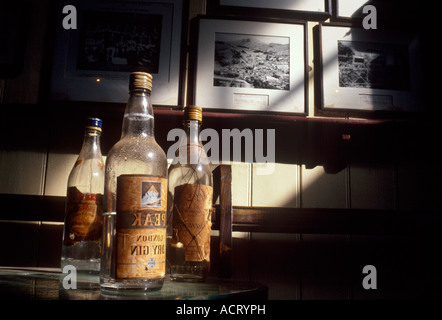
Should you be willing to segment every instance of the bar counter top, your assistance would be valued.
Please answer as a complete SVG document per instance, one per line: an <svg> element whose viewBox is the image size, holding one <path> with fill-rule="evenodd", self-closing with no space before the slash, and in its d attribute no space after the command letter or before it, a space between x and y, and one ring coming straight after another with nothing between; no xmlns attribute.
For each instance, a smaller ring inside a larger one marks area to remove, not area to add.
<svg viewBox="0 0 442 320"><path fill-rule="evenodd" d="M247 299L262 300L267 299L267 287L258 283L218 279L208 279L204 282L195 283L175 282L167 278L161 290L149 292L109 293L100 288L98 276L77 274L77 289L71 288L65 289L70 283L67 277L70 273L64 273L58 268L22 268L0 267L0 300L214 300L237 299ZM65 283L62 282L66 278Z"/></svg>

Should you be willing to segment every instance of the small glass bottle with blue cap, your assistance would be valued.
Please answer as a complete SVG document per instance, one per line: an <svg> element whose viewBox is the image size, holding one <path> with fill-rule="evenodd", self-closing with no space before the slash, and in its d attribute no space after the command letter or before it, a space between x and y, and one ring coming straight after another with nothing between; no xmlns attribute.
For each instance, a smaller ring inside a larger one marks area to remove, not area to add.
<svg viewBox="0 0 442 320"><path fill-rule="evenodd" d="M63 235L61 263L62 271L66 265L75 267L77 273L98 274L100 269L101 245L101 229L102 221L105 167L101 151L100 140L102 129L102 120L98 118L87 118L82 148L68 178L66 200L66 206Z"/></svg>

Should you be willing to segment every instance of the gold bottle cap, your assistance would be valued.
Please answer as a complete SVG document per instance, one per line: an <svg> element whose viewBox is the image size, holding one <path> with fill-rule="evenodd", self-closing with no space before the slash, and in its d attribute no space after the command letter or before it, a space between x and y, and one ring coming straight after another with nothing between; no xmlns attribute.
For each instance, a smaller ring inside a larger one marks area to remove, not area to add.
<svg viewBox="0 0 442 320"><path fill-rule="evenodd" d="M148 73L142 72L132 72L130 75L129 90L131 91L137 89L145 89L151 91L152 91L152 75Z"/></svg>
<svg viewBox="0 0 442 320"><path fill-rule="evenodd" d="M196 121L202 122L202 108L194 105L189 105L184 108L184 120L198 120Z"/></svg>

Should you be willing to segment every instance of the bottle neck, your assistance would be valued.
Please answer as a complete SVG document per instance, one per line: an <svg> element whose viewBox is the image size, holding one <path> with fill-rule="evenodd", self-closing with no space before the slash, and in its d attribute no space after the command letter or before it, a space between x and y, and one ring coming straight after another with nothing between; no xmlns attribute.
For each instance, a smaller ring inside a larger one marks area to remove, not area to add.
<svg viewBox="0 0 442 320"><path fill-rule="evenodd" d="M151 95L150 91L137 89L130 92L130 96L125 110L121 138L128 136L133 136L154 137L154 124L153 109L151 103Z"/></svg>
<svg viewBox="0 0 442 320"><path fill-rule="evenodd" d="M200 128L200 124L198 121L194 120L186 120L184 124L184 129L186 133L187 138L186 140L186 144L191 145L199 145L201 144L199 138Z"/></svg>
<svg viewBox="0 0 442 320"><path fill-rule="evenodd" d="M100 144L101 132L98 130L90 128L86 128L85 131L83 143L81 150L79 154L79 158L87 159L92 158L98 157L102 157Z"/></svg>
<svg viewBox="0 0 442 320"><path fill-rule="evenodd" d="M184 123L184 129L186 136L183 140L182 138L177 156L178 156L178 162L184 165L191 165L191 166L208 163L207 157L204 150L201 142L199 138L200 124L197 120L186 120Z"/></svg>

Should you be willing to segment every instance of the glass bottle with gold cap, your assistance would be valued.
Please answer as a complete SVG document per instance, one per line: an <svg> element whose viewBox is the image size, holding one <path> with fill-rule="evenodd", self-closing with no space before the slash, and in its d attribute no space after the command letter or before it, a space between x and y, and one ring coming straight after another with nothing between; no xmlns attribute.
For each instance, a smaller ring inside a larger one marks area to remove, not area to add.
<svg viewBox="0 0 442 320"><path fill-rule="evenodd" d="M102 289L111 291L132 290L148 291L161 289L164 281L166 268L166 222L167 200L167 161L166 154L156 141L154 134L154 117L151 103L152 75L141 72L135 72L130 75L129 91L130 95L124 114L121 138L109 151L106 164L103 221L103 232L100 282Z"/></svg>
<svg viewBox="0 0 442 320"><path fill-rule="evenodd" d="M184 110L184 130L186 135L181 138L180 145L175 158L169 168L169 185L168 232L168 248L167 252L168 266L171 279L177 281L204 281L208 274L210 267L210 243L211 221L213 189L213 179L208 158L199 138L199 131L202 120L202 108L195 106L186 106Z"/></svg>

